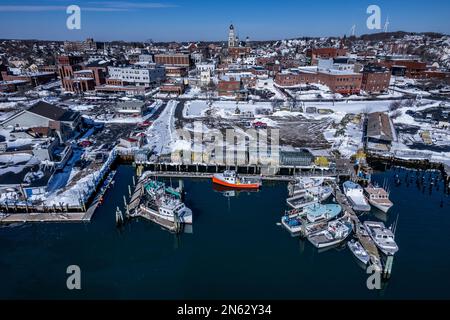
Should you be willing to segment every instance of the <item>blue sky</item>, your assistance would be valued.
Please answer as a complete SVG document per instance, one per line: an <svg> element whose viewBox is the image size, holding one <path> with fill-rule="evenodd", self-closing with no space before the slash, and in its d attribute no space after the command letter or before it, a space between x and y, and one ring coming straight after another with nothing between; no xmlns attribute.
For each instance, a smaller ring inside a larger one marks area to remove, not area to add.
<svg viewBox="0 0 450 320"><path fill-rule="evenodd" d="M370 4L380 5L383 23L389 17L389 31L432 31L450 34L450 1L434 0L346 0L342 1L328 0L317 1L311 0L225 0L221 1L213 0L110 0L106 1L94 0L26 0L20 1L0 0L0 38L42 39L57 40L74 40L92 37L99 41L117 40L140 41L151 39L158 41L171 41L226 40L228 25L233 22L241 39L247 36L255 40L279 39L306 36L340 36L350 33L351 26L357 24L356 34L374 33L366 27L366 21L369 15L365 11ZM66 25L66 6L73 4L81 6L81 30L67 30Z"/></svg>

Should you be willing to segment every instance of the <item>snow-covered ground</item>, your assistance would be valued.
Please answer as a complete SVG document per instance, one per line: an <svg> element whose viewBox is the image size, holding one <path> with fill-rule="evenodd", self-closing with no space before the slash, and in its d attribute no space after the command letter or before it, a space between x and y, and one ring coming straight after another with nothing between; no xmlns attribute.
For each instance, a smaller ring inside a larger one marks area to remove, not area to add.
<svg viewBox="0 0 450 320"><path fill-rule="evenodd" d="M236 101L216 101L212 102L211 109L208 105L208 101L200 100L193 100L195 101L186 102L185 107L183 110L183 117L188 118L204 117L207 110L210 109L212 113L222 118L231 118L237 116L236 111L237 107L241 113L250 112L255 115L260 113L260 111L266 110L272 112L273 108L270 102L241 102L237 103Z"/></svg>
<svg viewBox="0 0 450 320"><path fill-rule="evenodd" d="M160 154L167 154L171 152L171 146L177 139L175 132L175 110L178 104L178 101L172 100L167 103L165 108L156 120L152 124L147 130L147 145L153 148L155 153Z"/></svg>

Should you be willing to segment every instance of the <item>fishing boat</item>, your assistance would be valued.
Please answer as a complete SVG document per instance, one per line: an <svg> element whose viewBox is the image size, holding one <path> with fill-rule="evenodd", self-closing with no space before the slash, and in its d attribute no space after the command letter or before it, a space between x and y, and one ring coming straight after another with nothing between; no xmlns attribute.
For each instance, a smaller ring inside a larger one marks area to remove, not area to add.
<svg viewBox="0 0 450 320"><path fill-rule="evenodd" d="M334 219L338 217L342 210L341 206L336 204L325 204L325 205L316 203L312 205L304 207L303 210L299 210L295 209L290 211L287 211L281 220L282 225L292 234L298 234L303 231L307 234L313 232L318 231L316 227L322 224ZM304 223L306 223L305 227L302 231L302 227Z"/></svg>
<svg viewBox="0 0 450 320"><path fill-rule="evenodd" d="M286 198L286 202L291 208L299 210L302 209L307 206L312 205L318 202L317 198L308 193L304 190L303 192L296 195L287 199Z"/></svg>
<svg viewBox="0 0 450 320"><path fill-rule="evenodd" d="M289 186L289 193L291 197L295 197L304 194L305 192L308 193L314 197L318 198L320 201L324 201L328 199L331 195L333 191L331 187L327 186L323 186L324 178L307 178L303 177L301 178L297 178L295 183L291 183Z"/></svg>
<svg viewBox="0 0 450 320"><path fill-rule="evenodd" d="M370 186L364 189L364 194L366 198L372 206L373 206L385 213L386 213L392 208L393 204L389 199L389 193L383 188L370 185Z"/></svg>
<svg viewBox="0 0 450 320"><path fill-rule="evenodd" d="M290 216L291 215L286 215L282 217L281 222L284 227L293 235L297 235L301 233L302 229L303 222L300 215Z"/></svg>
<svg viewBox="0 0 450 320"><path fill-rule="evenodd" d="M358 184L355 183L351 181L346 181L343 185L343 189L345 194L349 201L355 211L358 211L367 212L371 210L371 208L364 196L364 191L362 187Z"/></svg>
<svg viewBox="0 0 450 320"><path fill-rule="evenodd" d="M395 241L395 237L393 231L390 229L385 227L384 223L380 222L376 222L366 221L364 225L369 235L375 243L378 248L386 255L393 255L398 252L399 249Z"/></svg>
<svg viewBox="0 0 450 320"><path fill-rule="evenodd" d="M355 240L352 240L346 244L355 257L365 265L369 264L370 258L370 257L368 253L363 247L359 241Z"/></svg>
<svg viewBox="0 0 450 320"><path fill-rule="evenodd" d="M192 213L191 209L187 208L181 200L177 198L165 196L161 196L153 201L149 201L146 203L140 205L140 209L145 213L158 219L155 220L161 219L170 222L175 223L192 224L193 220L192 217Z"/></svg>
<svg viewBox="0 0 450 320"><path fill-rule="evenodd" d="M170 186L166 186L164 182L148 179L144 184L145 191L152 197L155 198L159 197L161 195L165 194L177 198L181 199L182 197L182 192L180 188L176 189Z"/></svg>
<svg viewBox="0 0 450 320"><path fill-rule="evenodd" d="M351 234L352 230L352 225L346 218L342 218L329 222L324 230L308 235L308 240L317 248L324 248L336 245L342 242Z"/></svg>
<svg viewBox="0 0 450 320"><path fill-rule="evenodd" d="M145 177L143 185L145 192L142 200L143 200L139 208L143 216L165 227L167 226L166 222L173 224L192 224L192 210L186 207L182 200L182 194L181 187L176 189L168 186L163 182L153 180Z"/></svg>
<svg viewBox="0 0 450 320"><path fill-rule="evenodd" d="M337 218L342 211L342 207L337 204L323 204L315 203L317 204L310 205L304 208L304 212L307 218L310 223L316 223L329 221Z"/></svg>
<svg viewBox="0 0 450 320"><path fill-rule="evenodd" d="M223 173L214 174L212 179L213 183L224 186L232 188L243 189L257 189L261 187L261 183L260 179L256 178L244 177L239 177L236 172L237 171L228 170Z"/></svg>

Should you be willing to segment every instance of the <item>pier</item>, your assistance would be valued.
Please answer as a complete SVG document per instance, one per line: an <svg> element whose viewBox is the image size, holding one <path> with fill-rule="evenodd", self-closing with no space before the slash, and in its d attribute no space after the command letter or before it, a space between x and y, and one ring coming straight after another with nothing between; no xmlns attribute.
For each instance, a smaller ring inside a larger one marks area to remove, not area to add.
<svg viewBox="0 0 450 320"><path fill-rule="evenodd" d="M378 271L383 273L384 277L389 278L391 274L393 262L393 257L388 257L386 262L383 267L380 253L373 240L368 236L363 235L360 231L364 227L353 209L350 205L345 195L342 193L337 184L333 183L333 194L335 197L337 203L342 206L343 211L351 220L354 227L354 231L357 238L363 247L368 253L371 258L371 262ZM381 265L376 265L378 261ZM382 268L380 271L380 267Z"/></svg>

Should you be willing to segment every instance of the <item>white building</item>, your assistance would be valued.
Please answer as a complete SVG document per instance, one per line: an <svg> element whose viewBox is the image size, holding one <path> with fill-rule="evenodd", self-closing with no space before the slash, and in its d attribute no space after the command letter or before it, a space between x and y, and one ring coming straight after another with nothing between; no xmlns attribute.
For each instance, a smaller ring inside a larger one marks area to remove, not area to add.
<svg viewBox="0 0 450 320"><path fill-rule="evenodd" d="M208 85L211 81L212 80L211 73L210 69L205 69L200 72L200 79L201 85Z"/></svg>
<svg viewBox="0 0 450 320"><path fill-rule="evenodd" d="M238 45L238 41L233 24L231 24L229 28L228 43L228 47L236 47Z"/></svg>
<svg viewBox="0 0 450 320"><path fill-rule="evenodd" d="M150 64L146 65L136 65L124 67L108 67L108 71L110 79L115 79L120 80L124 82L131 83L140 86L150 86L151 84L160 83L164 81L166 77L165 72L165 68L161 66L154 64Z"/></svg>
<svg viewBox="0 0 450 320"><path fill-rule="evenodd" d="M200 73L204 71L209 71L211 75L212 74L215 72L216 67L214 63L209 63L203 62L205 63L200 63L196 64L196 67L197 69Z"/></svg>
<svg viewBox="0 0 450 320"><path fill-rule="evenodd" d="M154 62L153 59L153 55L149 54L140 54L139 57L139 63L149 63L149 64Z"/></svg>
<svg viewBox="0 0 450 320"><path fill-rule="evenodd" d="M318 70L323 71L330 71L328 70L334 71L334 70L338 71L342 71L353 72L355 69L355 65L353 64L338 63L334 63L334 59L319 59L318 62Z"/></svg>

